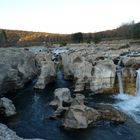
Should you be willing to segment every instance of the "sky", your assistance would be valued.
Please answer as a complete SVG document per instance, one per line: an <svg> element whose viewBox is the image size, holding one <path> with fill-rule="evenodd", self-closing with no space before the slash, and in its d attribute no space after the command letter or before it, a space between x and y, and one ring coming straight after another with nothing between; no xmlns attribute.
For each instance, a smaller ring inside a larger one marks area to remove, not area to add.
<svg viewBox="0 0 140 140"><path fill-rule="evenodd" d="M136 22L140 22L140 0L0 0L0 28L7 29L12 29L32 31L37 31L55 33L62 33L67 34L65 33L86 32L96 32L109 29L113 29L118 27L123 24L129 22L133 20Z"/></svg>

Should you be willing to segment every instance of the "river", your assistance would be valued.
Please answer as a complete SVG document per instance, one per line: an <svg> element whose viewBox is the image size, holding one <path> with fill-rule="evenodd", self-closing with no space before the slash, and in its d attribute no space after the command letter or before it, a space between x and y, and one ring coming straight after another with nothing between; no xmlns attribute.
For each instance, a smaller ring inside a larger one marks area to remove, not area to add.
<svg viewBox="0 0 140 140"><path fill-rule="evenodd" d="M52 84L47 85L45 89L41 91L33 89L34 82L33 82L27 86L22 90L18 91L18 93L16 93L16 96L12 97L12 99L16 107L18 112L15 116L11 117L7 120L7 123L8 127L15 131L20 137L27 138L42 138L48 140L103 140L139 140L140 138L140 125L134 121L130 118L128 118L127 122L123 124L117 125L111 124L108 122L102 122L98 123L95 127L86 129L87 130L65 130L59 126L61 124L60 120L52 120L48 118L52 113L54 110L49 106L49 102L53 99L53 93L56 88L67 87L71 89L72 92L72 82L68 81L66 81L63 79L61 71L58 72L57 73L57 77L55 81L56 82L50 83ZM86 98L85 103L90 106L94 106L93 105L98 103L107 104L114 104L117 100L111 95L97 95L86 93Z"/></svg>

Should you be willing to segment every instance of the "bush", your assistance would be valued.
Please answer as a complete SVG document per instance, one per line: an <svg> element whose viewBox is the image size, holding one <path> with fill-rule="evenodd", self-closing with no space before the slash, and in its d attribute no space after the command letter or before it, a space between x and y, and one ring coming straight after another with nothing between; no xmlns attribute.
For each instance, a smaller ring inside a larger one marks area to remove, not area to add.
<svg viewBox="0 0 140 140"><path fill-rule="evenodd" d="M72 38L73 42L78 43L84 42L83 41L83 35L80 31L79 33L72 34Z"/></svg>
<svg viewBox="0 0 140 140"><path fill-rule="evenodd" d="M6 44L7 38L6 34L4 30L0 30L0 46L4 46Z"/></svg>

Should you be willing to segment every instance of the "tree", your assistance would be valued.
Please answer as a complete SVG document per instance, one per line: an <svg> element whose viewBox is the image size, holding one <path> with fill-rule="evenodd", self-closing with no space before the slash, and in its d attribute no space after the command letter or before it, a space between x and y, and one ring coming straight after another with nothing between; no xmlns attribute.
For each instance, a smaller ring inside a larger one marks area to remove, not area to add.
<svg viewBox="0 0 140 140"><path fill-rule="evenodd" d="M102 38L100 33L95 33L93 37L93 40L95 44L99 43L100 42Z"/></svg>
<svg viewBox="0 0 140 140"><path fill-rule="evenodd" d="M4 46L6 44L7 38L6 34L4 30L0 30L0 46Z"/></svg>
<svg viewBox="0 0 140 140"><path fill-rule="evenodd" d="M89 34L88 32L87 43L91 43L92 38L92 34L90 33Z"/></svg>
<svg viewBox="0 0 140 140"><path fill-rule="evenodd" d="M136 24L135 23L133 30L133 38L137 38L136 39L140 38L140 22Z"/></svg>
<svg viewBox="0 0 140 140"><path fill-rule="evenodd" d="M83 34L81 32L77 32L79 33L72 34L72 38L73 42L78 43L84 42L83 41Z"/></svg>

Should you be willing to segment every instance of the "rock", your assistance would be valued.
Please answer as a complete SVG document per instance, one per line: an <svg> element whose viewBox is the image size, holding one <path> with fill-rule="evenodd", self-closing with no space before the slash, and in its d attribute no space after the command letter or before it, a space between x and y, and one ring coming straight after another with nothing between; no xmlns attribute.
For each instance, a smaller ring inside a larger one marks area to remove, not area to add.
<svg viewBox="0 0 140 140"><path fill-rule="evenodd" d="M62 57L62 64L64 73L64 77L65 79L69 79L73 78L75 85L75 91L77 92L82 91L87 88L86 85L88 85L90 82L92 68L92 64L89 62L84 60L86 59L79 53L75 53L77 52L70 54L71 55L65 54L67 53L61 55Z"/></svg>
<svg viewBox="0 0 140 140"><path fill-rule="evenodd" d="M79 91L89 90L93 91L97 93L104 93L102 92L111 93L115 93L114 88L115 83L116 67L115 65L109 56L104 52L101 52L99 49L99 52L94 49L87 50L90 48L81 48L83 49L75 50L74 51L74 52L62 54L61 56L62 58L62 65L64 73L64 78L68 79L73 78L74 83L75 87L75 92L81 92ZM114 58L114 56L111 57Z"/></svg>
<svg viewBox="0 0 140 140"><path fill-rule="evenodd" d="M71 79L72 75L72 73L70 71L70 58L68 54L69 53L64 53L60 54L61 56L61 62L62 60L61 64L63 68L63 71L64 79L69 80L67 79Z"/></svg>
<svg viewBox="0 0 140 140"><path fill-rule="evenodd" d="M58 107L49 118L54 119L63 118L65 114L65 113L68 109L68 107Z"/></svg>
<svg viewBox="0 0 140 140"><path fill-rule="evenodd" d="M0 139L3 140L23 140L23 139L17 136L15 132L11 130L5 125L0 123Z"/></svg>
<svg viewBox="0 0 140 140"><path fill-rule="evenodd" d="M85 96L81 94L76 94L76 96L72 101L71 106L78 105L84 105L84 102Z"/></svg>
<svg viewBox="0 0 140 140"><path fill-rule="evenodd" d="M63 126L65 128L76 129L80 129L87 128L89 124L90 124L94 121L97 121L100 116L100 115L95 109L88 107L84 105L84 100L83 102L84 96L79 94L73 99L73 101L71 105L65 115Z"/></svg>
<svg viewBox="0 0 140 140"><path fill-rule="evenodd" d="M16 114L16 110L15 106L14 106L12 101L7 98L4 97L0 99L0 108L3 108L4 109L4 113L6 117L8 117Z"/></svg>
<svg viewBox="0 0 140 140"><path fill-rule="evenodd" d="M113 89L115 84L115 83L116 67L112 60L110 60L106 59L106 60L99 61L94 67L92 75L92 79L90 83L90 88L91 90L96 92L99 93L114 93Z"/></svg>
<svg viewBox="0 0 140 140"><path fill-rule="evenodd" d="M55 90L54 93L54 100L50 102L50 103L49 105L57 109L56 110L50 117L51 118L56 119L60 117L63 117L64 114L68 108L67 106L70 106L70 104L72 100L71 94L69 89L67 88L59 88Z"/></svg>
<svg viewBox="0 0 140 140"><path fill-rule="evenodd" d="M65 128L72 129L83 129L89 127L90 124L94 124L94 125L99 121L108 121L121 123L125 121L125 118L123 114L117 110L110 106L95 106L95 108L87 107L89 106L84 105L84 102L85 96L81 94L76 94L75 98L71 98L69 89L65 88L58 88L60 89L56 89L54 93L55 93L55 98L50 104L51 106L55 106L57 108L56 111L49 117L55 119L60 118L64 118L63 124L61 125ZM70 105L66 107L63 107L63 102L71 103L70 104Z"/></svg>
<svg viewBox="0 0 140 140"><path fill-rule="evenodd" d="M47 61L49 62L42 62L41 71L41 72L35 85L34 88L39 89L44 89L48 83L52 82L55 78L56 74L55 67L54 68L54 63L51 61Z"/></svg>
<svg viewBox="0 0 140 140"><path fill-rule="evenodd" d="M30 52L23 49L15 48L9 48L3 49L5 48L0 48L0 95L2 95L8 92L15 92L15 90L22 88L26 83L33 79L34 76L37 75L38 70L36 65L36 61L33 53Z"/></svg>
<svg viewBox="0 0 140 140"><path fill-rule="evenodd" d="M72 100L70 90L67 88L57 88L59 89L55 89L54 94L54 100L50 102L50 105L56 107L56 108L61 107L63 107L63 103L67 103L67 104L71 103Z"/></svg>
<svg viewBox="0 0 140 140"><path fill-rule="evenodd" d="M124 57L122 61L125 67L129 67L137 69L140 67L140 57Z"/></svg>
<svg viewBox="0 0 140 140"><path fill-rule="evenodd" d="M101 105L97 107L96 108L96 109L101 115L100 119L102 120L116 122L122 123L126 121L126 119L123 113L122 113L116 109L109 105L103 105L105 106Z"/></svg>
<svg viewBox="0 0 140 140"><path fill-rule="evenodd" d="M38 66L40 70L40 76L39 74L38 79L34 87L34 88L39 89L44 89L48 83L52 82L55 78L56 74L56 70L55 65L53 61L51 61L51 54L47 52L36 52L35 55L36 55L36 59L38 64Z"/></svg>
<svg viewBox="0 0 140 140"><path fill-rule="evenodd" d="M74 63L73 66L73 72L75 84L75 92L79 92L84 90L87 89L87 85L91 85L89 84L91 80L92 75L91 77L92 66L93 68L92 64L86 61L84 61L80 63Z"/></svg>
<svg viewBox="0 0 140 140"><path fill-rule="evenodd" d="M139 67L140 69L140 58L139 56L137 57L124 57L122 61L123 62L124 68L122 70L122 78L124 90L124 92L128 94L133 95L135 94L136 84L135 85L136 79L136 71Z"/></svg>
<svg viewBox="0 0 140 140"><path fill-rule="evenodd" d="M84 105L74 105L73 107L72 105L66 113L63 125L65 128L78 129L80 129L87 128L89 124L90 124L94 121L92 120L97 121L100 116L98 112L94 109L86 106Z"/></svg>
<svg viewBox="0 0 140 140"><path fill-rule="evenodd" d="M40 68L42 65L42 60L44 62L45 61L46 62L51 61L51 53L49 52L34 52L37 63Z"/></svg>
<svg viewBox="0 0 140 140"><path fill-rule="evenodd" d="M42 139L25 139L21 138L18 136L16 134L13 130L9 129L6 125L0 123L0 140L44 140Z"/></svg>
<svg viewBox="0 0 140 140"><path fill-rule="evenodd" d="M90 124L92 124L97 125L95 124L99 121L108 121L118 123L124 123L126 120L125 116L122 113L110 106L106 106L94 109L95 108L88 107L84 105L72 105L68 110L65 115L63 126L65 128L75 129L79 129L88 128Z"/></svg>
<svg viewBox="0 0 140 140"><path fill-rule="evenodd" d="M136 83L135 85L136 81L136 69L129 67L124 67L122 70L122 77L123 87L124 93L131 94L129 95L134 95L136 90L135 91L136 87Z"/></svg>

